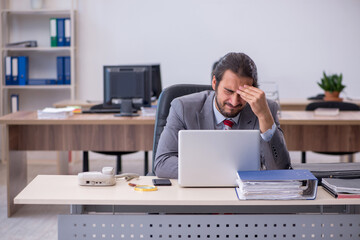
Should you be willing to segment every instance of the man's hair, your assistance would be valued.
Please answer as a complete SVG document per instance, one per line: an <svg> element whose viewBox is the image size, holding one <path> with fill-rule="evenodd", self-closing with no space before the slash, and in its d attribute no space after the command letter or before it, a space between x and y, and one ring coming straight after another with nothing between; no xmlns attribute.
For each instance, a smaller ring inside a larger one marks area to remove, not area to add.
<svg viewBox="0 0 360 240"><path fill-rule="evenodd" d="M258 87L257 69L255 64L254 62L250 57L243 53L238 53L230 52L220 59L217 64L214 70L213 71L213 75L215 76L216 82L216 86L215 84L216 90L226 70L230 70L240 77L248 77L253 79L253 82L252 86L257 87Z"/></svg>

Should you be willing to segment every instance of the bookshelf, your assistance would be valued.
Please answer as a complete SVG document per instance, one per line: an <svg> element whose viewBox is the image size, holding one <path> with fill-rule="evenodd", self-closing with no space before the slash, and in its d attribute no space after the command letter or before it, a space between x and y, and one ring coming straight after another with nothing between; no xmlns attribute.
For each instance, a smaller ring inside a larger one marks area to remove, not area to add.
<svg viewBox="0 0 360 240"><path fill-rule="evenodd" d="M1 78L0 85L1 96L0 115L4 115L9 113L11 108L10 103L10 95L15 94L19 95L20 110L36 110L47 106L51 106L60 100L75 100L76 74L76 41L75 37L77 0L62 1L62 0L43 1L43 7L40 9L31 9L30 1L18 0L0 0L1 19L0 17L1 35L0 41L1 53L0 65L1 63L0 74ZM62 56L70 56L70 84L38 85L6 85L5 74L5 56L15 57L20 56L27 56L29 61L28 65L29 79L57 79L57 57ZM51 47L50 40L50 18L69 18L71 35L70 42L70 46L62 47ZM7 43L20 42L30 40L37 40L37 47L7 47Z"/></svg>

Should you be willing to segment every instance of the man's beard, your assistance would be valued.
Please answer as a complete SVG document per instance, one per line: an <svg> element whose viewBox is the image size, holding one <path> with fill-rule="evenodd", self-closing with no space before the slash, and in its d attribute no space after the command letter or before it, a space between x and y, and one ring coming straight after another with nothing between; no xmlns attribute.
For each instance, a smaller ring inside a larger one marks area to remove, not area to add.
<svg viewBox="0 0 360 240"><path fill-rule="evenodd" d="M236 107L240 107L240 109L236 109L236 111L234 112L230 112L230 113L225 111L225 105L221 106L220 105L217 99L217 96L215 96L215 101L219 111L224 117L228 118L232 118L237 116L242 109L241 107L244 105L240 104Z"/></svg>

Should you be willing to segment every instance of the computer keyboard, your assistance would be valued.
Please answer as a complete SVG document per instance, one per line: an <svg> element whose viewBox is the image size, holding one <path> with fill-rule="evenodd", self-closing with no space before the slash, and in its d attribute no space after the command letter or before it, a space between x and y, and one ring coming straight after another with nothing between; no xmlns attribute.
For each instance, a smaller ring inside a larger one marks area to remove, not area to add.
<svg viewBox="0 0 360 240"><path fill-rule="evenodd" d="M120 109L119 107L115 108L110 107L112 106L104 105L103 103L92 106L90 109L84 110L82 110L82 113L120 113Z"/></svg>
<svg viewBox="0 0 360 240"><path fill-rule="evenodd" d="M89 109L87 110L82 110L82 113L120 113L120 109Z"/></svg>

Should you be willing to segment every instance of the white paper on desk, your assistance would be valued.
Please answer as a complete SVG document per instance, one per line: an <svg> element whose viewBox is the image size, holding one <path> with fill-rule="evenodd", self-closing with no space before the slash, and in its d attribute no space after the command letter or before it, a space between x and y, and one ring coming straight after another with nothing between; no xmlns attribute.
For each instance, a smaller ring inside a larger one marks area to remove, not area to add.
<svg viewBox="0 0 360 240"><path fill-rule="evenodd" d="M42 110L40 110L44 113L58 113L67 112L71 112L76 108L72 107L67 107L63 108L45 108Z"/></svg>
<svg viewBox="0 0 360 240"><path fill-rule="evenodd" d="M42 110L38 110L37 113L38 119L63 119L68 118L68 117L73 115L73 110L76 108L72 107L67 107L65 108L46 108Z"/></svg>
<svg viewBox="0 0 360 240"><path fill-rule="evenodd" d="M156 116L156 114L157 108L155 107L141 107L141 110L142 116Z"/></svg>

